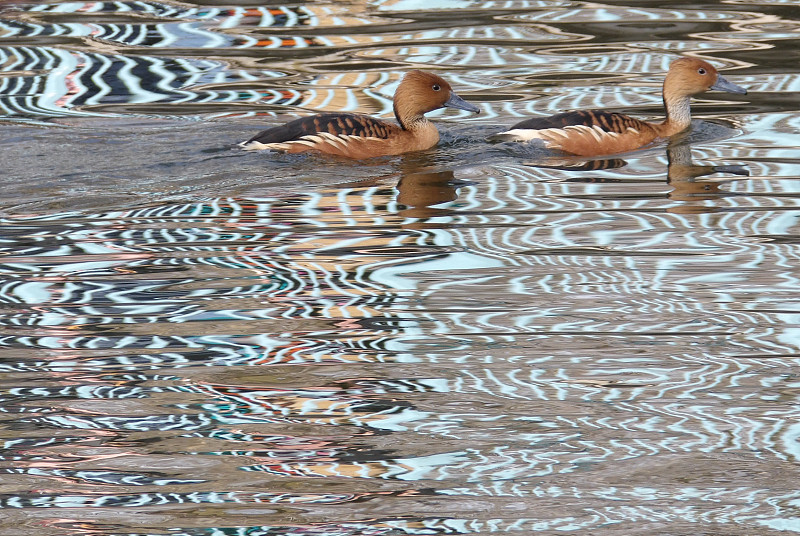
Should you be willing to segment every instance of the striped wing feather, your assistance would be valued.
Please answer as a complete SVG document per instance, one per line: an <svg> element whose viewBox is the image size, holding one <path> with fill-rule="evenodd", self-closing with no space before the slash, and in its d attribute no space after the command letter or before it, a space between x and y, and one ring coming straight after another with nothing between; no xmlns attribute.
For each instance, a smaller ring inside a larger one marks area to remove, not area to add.
<svg viewBox="0 0 800 536"><path fill-rule="evenodd" d="M534 130L559 129L569 126L578 126L599 127L605 132L621 134L626 132L629 128L640 129L643 122L627 115L599 110L592 110L588 111L573 111L561 113L546 117L539 117L531 118L516 124L510 129L530 129Z"/></svg>
<svg viewBox="0 0 800 536"><path fill-rule="evenodd" d="M246 145L255 142L261 144L276 144L300 140L306 136L314 136L322 133L326 133L336 137L351 137L387 139L394 130L399 130L398 126L365 115L353 114L331 113L299 118L283 125L264 130L243 144Z"/></svg>
<svg viewBox="0 0 800 536"><path fill-rule="evenodd" d="M653 141L657 136L656 130L649 124L626 115L598 110L566 112L547 117L530 118L515 125L510 129L493 137L494 140L509 141L541 140L547 148L554 149L581 156L593 156L625 152L639 148Z"/></svg>

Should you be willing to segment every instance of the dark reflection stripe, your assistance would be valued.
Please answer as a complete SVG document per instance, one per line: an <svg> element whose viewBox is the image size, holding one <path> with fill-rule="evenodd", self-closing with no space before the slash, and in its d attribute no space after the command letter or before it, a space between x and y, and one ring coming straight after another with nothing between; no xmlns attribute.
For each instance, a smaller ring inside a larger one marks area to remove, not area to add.
<svg viewBox="0 0 800 536"><path fill-rule="evenodd" d="M251 77L242 73L226 72L224 64L213 60L112 55L96 53L72 52L53 48L35 47L1 47L0 52L0 66L12 75L0 78L0 113L7 115L44 115L82 113L70 109L88 105L113 104L135 100L139 102L235 102L245 100L259 100L286 103L292 101L283 92L270 90L263 92L250 90L196 91L188 89L209 79L231 82ZM263 71L260 76L268 78L279 74ZM42 91L46 87L51 89L46 92ZM35 74L22 74L31 71Z"/></svg>
<svg viewBox="0 0 800 536"><path fill-rule="evenodd" d="M73 483L133 486L164 486L196 484L208 481L203 479L189 479L171 478L164 476L150 476L146 474L105 471L88 471L31 468L27 469L0 469L0 474L22 474L40 477L52 477Z"/></svg>
<svg viewBox="0 0 800 536"><path fill-rule="evenodd" d="M209 20L218 21L222 27L231 27L241 24L265 27L307 25L313 22L316 8L312 6L285 6L263 7L193 7L173 6L166 3L151 1L122 1L118 2L72 2L60 4L41 4L33 6L26 6L26 10L35 13L110 13L125 14L131 12L169 19Z"/></svg>
<svg viewBox="0 0 800 536"><path fill-rule="evenodd" d="M228 503L251 504L259 503L278 504L284 503L313 504L342 504L354 500L354 496L346 494L320 494L306 495L298 494L258 492L215 492L200 491L184 493L157 492L137 494L110 494L104 495L84 494L62 495L22 495L12 496L0 494L0 508L110 508L143 507L158 505L193 503L198 504L223 504Z"/></svg>

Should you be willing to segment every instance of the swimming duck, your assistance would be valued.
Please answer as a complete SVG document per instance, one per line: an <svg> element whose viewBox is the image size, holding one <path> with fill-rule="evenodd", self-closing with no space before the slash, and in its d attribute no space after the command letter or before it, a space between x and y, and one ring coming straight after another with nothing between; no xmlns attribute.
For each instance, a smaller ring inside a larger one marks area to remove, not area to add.
<svg viewBox="0 0 800 536"><path fill-rule="evenodd" d="M312 151L357 159L399 154L429 149L439 142L439 134L434 124L424 117L425 113L444 107L451 107L478 113L480 109L459 97L444 79L434 74L413 69L405 75L396 90L393 101L393 108L398 125L362 114L340 113L326 113L297 119L283 125L265 130L239 145L248 150L269 149L289 153Z"/></svg>
<svg viewBox="0 0 800 536"><path fill-rule="evenodd" d="M528 119L517 124L507 131L489 137L489 141L517 141L542 140L546 148L580 156L592 156L621 153L640 148L660 138L666 138L687 129L691 125L690 98L710 90L719 90L737 94L746 94L747 90L723 78L711 64L697 58L681 58L671 63L663 85L663 98L667 118L661 123L646 122L623 114L599 110L565 112L546 117Z"/></svg>

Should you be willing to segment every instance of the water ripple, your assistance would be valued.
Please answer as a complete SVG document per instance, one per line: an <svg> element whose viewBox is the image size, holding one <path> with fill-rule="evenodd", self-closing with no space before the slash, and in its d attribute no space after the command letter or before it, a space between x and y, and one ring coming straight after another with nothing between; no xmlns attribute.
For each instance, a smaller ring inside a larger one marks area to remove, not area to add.
<svg viewBox="0 0 800 536"><path fill-rule="evenodd" d="M357 4L215 5L126 0L113 2L5 3L0 8L0 116L5 156L0 245L0 530L39 535L361 535L585 532L595 534L775 534L800 530L796 521L800 347L798 131L795 4L785 1L728 1L699 6L584 4L559 0L374 0ZM317 157L240 152L234 144L270 125L315 111L357 111L390 118L396 85L410 67L436 71L483 111L478 116L452 111L430 112L442 135L439 147L421 154L354 163ZM711 92L694 101L692 131L639 151L591 161L553 155L524 144L488 144L485 137L521 119L571 109L602 107L652 119L663 117L661 87L668 64L680 55L704 57L750 93L743 97Z"/></svg>

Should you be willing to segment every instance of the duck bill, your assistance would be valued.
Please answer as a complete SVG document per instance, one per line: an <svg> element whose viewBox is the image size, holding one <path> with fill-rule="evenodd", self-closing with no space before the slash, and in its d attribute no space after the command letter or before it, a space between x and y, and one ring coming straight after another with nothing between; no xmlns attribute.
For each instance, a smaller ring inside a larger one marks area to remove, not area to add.
<svg viewBox="0 0 800 536"><path fill-rule="evenodd" d="M709 89L723 91L731 93L740 94L747 94L747 90L729 81L722 76L718 76L716 81L714 85Z"/></svg>
<svg viewBox="0 0 800 536"><path fill-rule="evenodd" d="M450 107L468 111L475 113L480 113L480 108L473 104L469 103L461 98L456 93L451 91L448 100L444 104L445 107Z"/></svg>

